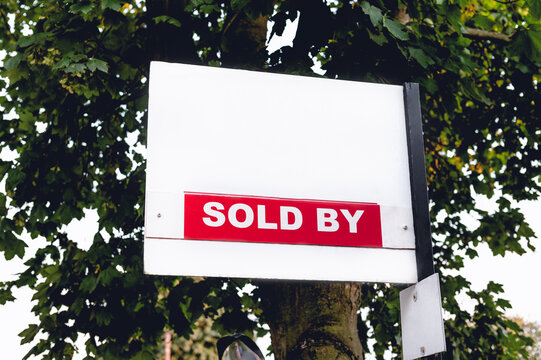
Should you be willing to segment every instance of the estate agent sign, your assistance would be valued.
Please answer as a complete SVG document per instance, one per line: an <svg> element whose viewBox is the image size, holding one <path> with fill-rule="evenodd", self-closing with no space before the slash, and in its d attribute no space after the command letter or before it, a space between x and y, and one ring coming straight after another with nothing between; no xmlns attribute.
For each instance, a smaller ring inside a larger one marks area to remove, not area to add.
<svg viewBox="0 0 541 360"><path fill-rule="evenodd" d="M422 136L419 121L416 140L409 134L412 130L406 119L407 92L403 86L386 85L157 62L151 63L145 221L145 271L150 274L413 283L418 280L415 213L412 188L416 179L412 175L412 140L420 141L421 171L424 179ZM426 180L422 180L421 191L426 199ZM423 215L428 216L426 200Z"/></svg>
<svg viewBox="0 0 541 360"><path fill-rule="evenodd" d="M152 62L150 70L145 219L144 267L147 274L401 283L414 284L400 293L404 359L414 359L445 350L439 283L433 265L418 85L409 83L398 86L283 75L179 64Z"/></svg>

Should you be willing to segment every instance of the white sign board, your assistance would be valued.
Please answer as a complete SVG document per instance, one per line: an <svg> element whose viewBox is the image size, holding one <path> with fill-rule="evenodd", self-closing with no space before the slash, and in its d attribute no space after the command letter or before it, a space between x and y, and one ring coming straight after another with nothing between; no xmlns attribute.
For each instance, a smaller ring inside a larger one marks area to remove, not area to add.
<svg viewBox="0 0 541 360"><path fill-rule="evenodd" d="M434 274L400 292L401 323L402 335L403 359L408 360L416 359L446 351L446 344L442 312L440 287L438 274Z"/></svg>
<svg viewBox="0 0 541 360"><path fill-rule="evenodd" d="M145 224L144 268L150 274L408 283L418 282L403 94L403 87L169 63L152 62L150 74Z"/></svg>

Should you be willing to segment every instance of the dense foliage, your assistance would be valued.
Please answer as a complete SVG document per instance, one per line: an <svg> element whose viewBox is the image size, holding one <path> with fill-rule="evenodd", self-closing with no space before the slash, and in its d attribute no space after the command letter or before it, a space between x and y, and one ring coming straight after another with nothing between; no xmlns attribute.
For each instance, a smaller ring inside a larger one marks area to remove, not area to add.
<svg viewBox="0 0 541 360"><path fill-rule="evenodd" d="M513 317L512 319L517 322L524 331L527 336L533 340L533 344L527 347L528 355L520 357L520 359L539 360L541 359L541 324L537 322L533 321L526 320L520 317Z"/></svg>
<svg viewBox="0 0 541 360"><path fill-rule="evenodd" d="M152 359L165 328L174 330L178 335L188 337L202 315L214 319L214 328L220 332L263 331L258 319L265 319L258 305L257 289L251 294L240 292L246 280L175 278L144 276L142 270L143 211L145 161L135 145L145 143L148 65L151 58L217 66L230 66L316 76L311 67L318 62L326 77L398 84L408 81L421 83L436 268L444 274L442 280L449 358L517 358L531 341L524 337L518 325L502 316L510 304L498 296L502 287L491 282L483 292L470 291L467 279L459 273L465 256L475 257L478 244L487 243L494 254L525 253L534 235L513 200L538 199L540 188L541 89L541 2L537 0L375 0L367 1L247 0L133 1L111 0L3 0L0 5L0 48L8 51L1 68L0 148L16 151L16 159L0 162L0 249L7 260L24 256L27 243L40 236L48 243L26 262L26 269L16 280L0 284L0 304L14 300L10 289L27 286L35 289L35 313L40 319L21 333L22 341L35 343L31 353L46 359L71 359L76 338L85 336L88 359ZM358 331L368 352L367 339L376 340L372 352L381 357L386 348L400 354L398 287L366 284ZM83 217L87 208L98 212L100 230L89 249L82 249L64 231L66 224ZM298 30L292 45L267 54L264 36L243 31L243 24L268 22L271 36L281 36L287 21L298 19ZM478 304L471 315L455 299L462 292ZM491 197L497 205L493 211L478 207L474 195ZM461 216L475 216L479 225L474 231L464 226Z"/></svg>

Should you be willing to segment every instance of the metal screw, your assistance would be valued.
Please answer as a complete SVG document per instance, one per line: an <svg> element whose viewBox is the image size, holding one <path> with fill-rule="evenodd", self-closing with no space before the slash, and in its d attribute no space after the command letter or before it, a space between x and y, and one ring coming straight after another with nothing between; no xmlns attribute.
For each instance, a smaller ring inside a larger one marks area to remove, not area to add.
<svg viewBox="0 0 541 360"><path fill-rule="evenodd" d="M413 293L413 301L416 302L417 300L417 293L415 293L417 292Z"/></svg>
<svg viewBox="0 0 541 360"><path fill-rule="evenodd" d="M406 225L404 225L402 226L403 230L407 230L408 228L408 226Z"/></svg>
<svg viewBox="0 0 541 360"><path fill-rule="evenodd" d="M425 347L421 347L420 350L422 355L426 354L425 353Z"/></svg>
<svg viewBox="0 0 541 360"><path fill-rule="evenodd" d="M162 216L161 212L160 214L159 212L157 215L158 218L161 218Z"/></svg>

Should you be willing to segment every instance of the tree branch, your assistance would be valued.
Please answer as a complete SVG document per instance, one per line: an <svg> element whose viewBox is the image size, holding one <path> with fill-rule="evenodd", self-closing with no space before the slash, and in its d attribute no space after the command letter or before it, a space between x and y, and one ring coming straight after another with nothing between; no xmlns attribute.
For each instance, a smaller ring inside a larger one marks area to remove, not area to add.
<svg viewBox="0 0 541 360"><path fill-rule="evenodd" d="M486 40L494 40L506 42L511 42L511 36L491 31L476 29L477 28L466 27L465 32L463 32L463 36L475 39ZM407 12L407 7L403 5L403 7L399 9L395 15L395 19L399 21L403 25L407 26L407 25L412 19Z"/></svg>
<svg viewBox="0 0 541 360"><path fill-rule="evenodd" d="M477 28L466 27L466 31L462 34L466 37L485 40L496 40L506 42L511 42L511 36L496 32L484 30L476 29Z"/></svg>

